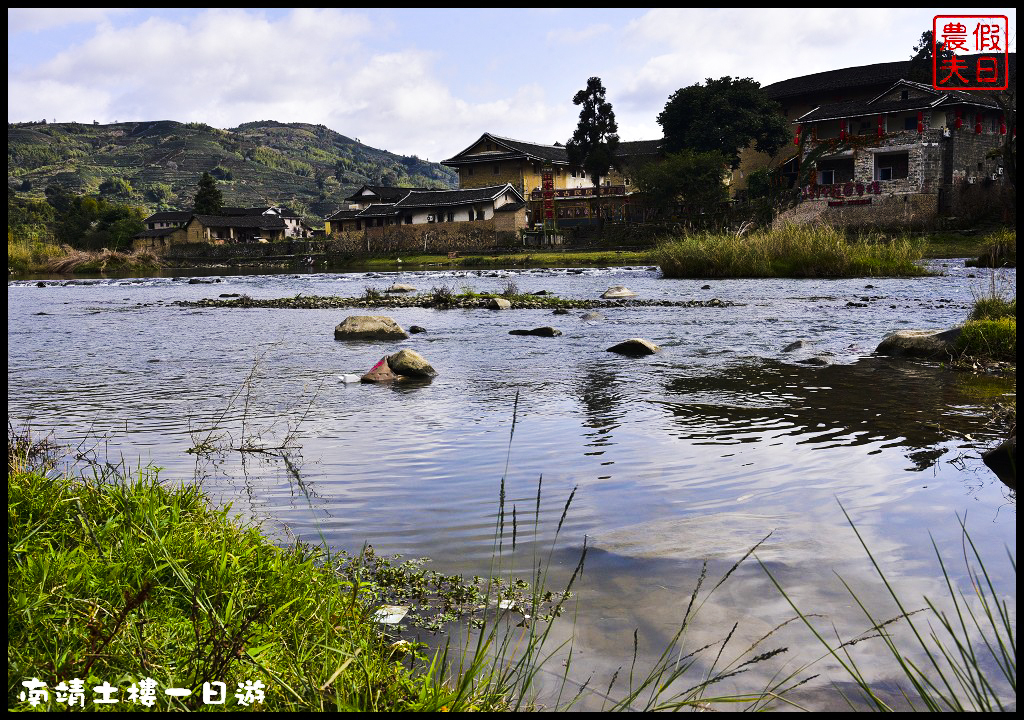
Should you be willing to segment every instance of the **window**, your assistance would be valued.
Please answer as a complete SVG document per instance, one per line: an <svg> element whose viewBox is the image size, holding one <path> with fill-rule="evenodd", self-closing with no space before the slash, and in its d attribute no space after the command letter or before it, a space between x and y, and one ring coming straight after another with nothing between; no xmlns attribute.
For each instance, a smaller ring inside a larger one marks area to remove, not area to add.
<svg viewBox="0 0 1024 720"><path fill-rule="evenodd" d="M835 184L835 170L825 170L820 173L820 184L825 185L831 185Z"/></svg>
<svg viewBox="0 0 1024 720"><path fill-rule="evenodd" d="M908 90L904 90L902 91L901 92L901 100L908 100L909 98L909 92Z"/></svg>
<svg viewBox="0 0 1024 720"><path fill-rule="evenodd" d="M911 131L916 131L917 127L918 121L916 116L906 116L904 123L904 130Z"/></svg>
<svg viewBox="0 0 1024 720"><path fill-rule="evenodd" d="M413 223L413 219L412 215L406 215L405 218L405 224L411 224Z"/></svg>
<svg viewBox="0 0 1024 720"><path fill-rule="evenodd" d="M454 213L452 212L448 212L447 215L447 221L449 222L453 222L454 220Z"/></svg>
<svg viewBox="0 0 1024 720"><path fill-rule="evenodd" d="M897 153L875 154L874 163L875 167L873 179L883 181L907 179L909 167L909 155L906 151L901 153Z"/></svg>

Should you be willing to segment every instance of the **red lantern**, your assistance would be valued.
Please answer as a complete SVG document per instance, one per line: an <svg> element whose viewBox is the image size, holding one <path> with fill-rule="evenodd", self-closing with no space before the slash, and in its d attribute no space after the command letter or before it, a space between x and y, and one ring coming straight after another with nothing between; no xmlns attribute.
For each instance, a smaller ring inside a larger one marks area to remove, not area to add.
<svg viewBox="0 0 1024 720"><path fill-rule="evenodd" d="M798 124L796 135L794 139L794 145L799 145L802 132L802 126Z"/></svg>
<svg viewBox="0 0 1024 720"><path fill-rule="evenodd" d="M846 125L846 120L841 118L840 123L840 140L845 141L847 136Z"/></svg>
<svg viewBox="0 0 1024 720"><path fill-rule="evenodd" d="M982 114L977 112L975 120L975 134L982 134Z"/></svg>
<svg viewBox="0 0 1024 720"><path fill-rule="evenodd" d="M1005 116L1000 116L1000 134L1005 135L1007 131Z"/></svg>
<svg viewBox="0 0 1024 720"><path fill-rule="evenodd" d="M878 115L877 136L880 138L884 137L885 132L884 128L885 122L885 116L881 114Z"/></svg>
<svg viewBox="0 0 1024 720"><path fill-rule="evenodd" d="M960 130L962 127L963 122L962 117L962 111L957 108L955 118L955 129Z"/></svg>
<svg viewBox="0 0 1024 720"><path fill-rule="evenodd" d="M922 134L924 129L923 118L923 112L919 110L917 120L917 130L918 134Z"/></svg>

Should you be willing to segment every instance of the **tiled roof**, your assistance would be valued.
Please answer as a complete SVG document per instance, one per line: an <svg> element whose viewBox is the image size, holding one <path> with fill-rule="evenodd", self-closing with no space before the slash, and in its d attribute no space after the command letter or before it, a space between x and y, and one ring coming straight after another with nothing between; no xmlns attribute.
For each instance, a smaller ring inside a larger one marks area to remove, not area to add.
<svg viewBox="0 0 1024 720"><path fill-rule="evenodd" d="M517 192L509 184L494 186L453 190L412 191L404 198L397 203L396 207L401 208L428 207L455 205L492 200L507 190L511 190L518 196Z"/></svg>
<svg viewBox="0 0 1024 720"><path fill-rule="evenodd" d="M888 100L855 101L822 105L797 119L798 123L822 121L826 120L928 110L935 108L967 104L979 107L996 108L997 104L990 100L962 92L950 92L946 93L936 93L930 97Z"/></svg>
<svg viewBox="0 0 1024 720"><path fill-rule="evenodd" d="M565 146L531 143L485 133L480 139L451 159L444 161L440 164L455 166L472 163L497 162L522 158L559 165L569 165L568 154ZM620 157L657 154L662 140L649 140L647 141L620 141L616 155ZM471 155L464 154L486 137L502 150Z"/></svg>
<svg viewBox="0 0 1024 720"><path fill-rule="evenodd" d="M406 195L410 190L425 190L425 188L404 188L385 186L378 186L364 185L352 195L344 199L351 202L365 202L368 200L376 199L382 202L396 202ZM376 198L361 194L368 189Z"/></svg>
<svg viewBox="0 0 1024 720"><path fill-rule="evenodd" d="M763 87L764 94L771 99L778 100L806 94L840 91L893 84L908 77L911 64L911 60L901 60L826 71L780 81ZM1016 53L1009 53L1009 70L1011 84L1015 84L1016 66Z"/></svg>
<svg viewBox="0 0 1024 720"><path fill-rule="evenodd" d="M333 221L349 219L354 217L362 211L355 209L343 209L345 210L340 210L331 215L326 219L329 221Z"/></svg>
<svg viewBox="0 0 1024 720"><path fill-rule="evenodd" d="M151 215L145 219L144 223L169 222L186 222L192 215L192 211L161 211Z"/></svg>
<svg viewBox="0 0 1024 720"><path fill-rule="evenodd" d="M763 87L764 94L771 99L777 100L803 94L817 93L878 85L890 85L907 76L910 64L910 60L894 61L821 72L781 81Z"/></svg>
<svg viewBox="0 0 1024 720"><path fill-rule="evenodd" d="M197 215L193 216L205 227L227 227L269 229L285 229L285 224L283 219L275 215L258 215L230 216Z"/></svg>

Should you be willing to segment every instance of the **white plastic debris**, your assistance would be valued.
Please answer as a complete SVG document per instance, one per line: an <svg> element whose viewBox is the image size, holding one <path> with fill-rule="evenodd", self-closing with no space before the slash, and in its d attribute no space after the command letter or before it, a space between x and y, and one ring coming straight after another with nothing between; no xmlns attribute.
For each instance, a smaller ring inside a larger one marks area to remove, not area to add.
<svg viewBox="0 0 1024 720"><path fill-rule="evenodd" d="M360 383L360 376L355 374L343 374L339 376L339 380L345 384L356 383Z"/></svg>
<svg viewBox="0 0 1024 720"><path fill-rule="evenodd" d="M400 623L411 609L407 606L382 606L375 612L373 617L378 623L390 625L394 625Z"/></svg>

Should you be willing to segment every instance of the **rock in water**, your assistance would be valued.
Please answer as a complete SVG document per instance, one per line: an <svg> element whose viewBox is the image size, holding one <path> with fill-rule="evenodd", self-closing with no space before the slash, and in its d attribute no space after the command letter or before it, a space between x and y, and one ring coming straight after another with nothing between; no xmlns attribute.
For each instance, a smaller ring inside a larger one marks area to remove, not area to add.
<svg viewBox="0 0 1024 720"><path fill-rule="evenodd" d="M623 298L636 297L636 293L623 286L611 286L606 292L601 295L601 299L608 299Z"/></svg>
<svg viewBox="0 0 1024 720"><path fill-rule="evenodd" d="M647 340L640 338L633 338L608 348L607 351L634 357L640 357L656 353L661 350L658 346Z"/></svg>
<svg viewBox="0 0 1024 720"><path fill-rule="evenodd" d="M490 300L487 306L490 309L506 310L511 309L511 302L505 299L501 298L494 298Z"/></svg>
<svg viewBox="0 0 1024 720"><path fill-rule="evenodd" d="M404 349L386 358L387 364L393 373L399 376L417 378L427 378L435 376L437 372L421 354L409 349Z"/></svg>
<svg viewBox="0 0 1024 720"><path fill-rule="evenodd" d="M406 284L396 283L389 287L385 292L392 293L400 293L415 292L416 288L413 286Z"/></svg>
<svg viewBox="0 0 1024 720"><path fill-rule="evenodd" d="M509 332L510 335L550 337L554 337L562 335L561 331L549 326L540 327L529 330L521 329L513 330Z"/></svg>
<svg viewBox="0 0 1024 720"><path fill-rule="evenodd" d="M789 344L782 349L782 352L791 352L805 347L809 344L804 340L798 340Z"/></svg>
<svg viewBox="0 0 1024 720"><path fill-rule="evenodd" d="M383 357L372 369L360 378L361 382L367 383L395 381L397 377L389 366L387 357Z"/></svg>
<svg viewBox="0 0 1024 720"><path fill-rule="evenodd" d="M937 360L948 360L954 353L954 346L962 330L960 327L944 331L924 330L902 330L891 333L885 337L876 349L877 354L882 355L923 358Z"/></svg>
<svg viewBox="0 0 1024 720"><path fill-rule="evenodd" d="M392 319L385 316L349 316L335 328L335 340L388 340L405 339L409 335Z"/></svg>

